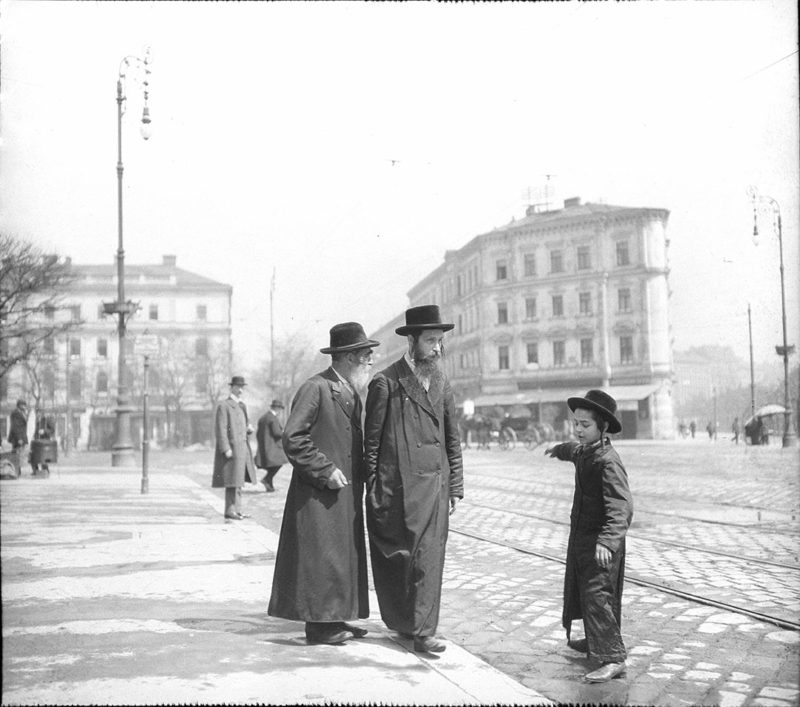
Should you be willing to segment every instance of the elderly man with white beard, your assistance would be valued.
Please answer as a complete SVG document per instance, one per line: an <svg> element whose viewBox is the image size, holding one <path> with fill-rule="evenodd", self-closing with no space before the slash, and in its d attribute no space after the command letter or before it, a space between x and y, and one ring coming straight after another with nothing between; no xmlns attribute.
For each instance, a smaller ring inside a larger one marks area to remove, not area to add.
<svg viewBox="0 0 800 707"><path fill-rule="evenodd" d="M412 641L416 652L438 653L445 650L445 644L435 636L438 623L449 516L463 496L462 456L453 393L441 367L444 333L453 328L453 324L442 323L438 305L425 305L406 310L406 325L396 329L396 333L407 337L409 349L402 358L375 376L369 386L366 407L364 447L367 470L367 495L366 506L373 576L382 618L386 625Z"/></svg>
<svg viewBox="0 0 800 707"><path fill-rule="evenodd" d="M361 325L355 322L346 322L330 328L330 345L320 352L332 355L332 366L304 382L296 394L283 434L283 448L294 469L285 504L268 613L272 616L305 622L305 635L308 643L339 644L352 637L362 638L368 631L346 622L369 616L367 566L362 503L365 474L363 455L362 406L359 392L366 387L372 363L372 349L380 343L367 338Z"/></svg>

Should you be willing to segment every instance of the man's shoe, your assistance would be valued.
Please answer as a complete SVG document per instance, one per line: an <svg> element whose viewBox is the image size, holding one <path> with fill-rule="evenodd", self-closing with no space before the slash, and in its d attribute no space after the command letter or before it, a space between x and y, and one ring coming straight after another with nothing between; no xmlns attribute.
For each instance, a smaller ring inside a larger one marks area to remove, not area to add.
<svg viewBox="0 0 800 707"><path fill-rule="evenodd" d="M446 645L441 641L432 636L414 636L413 643L414 651L417 652L440 653L445 651Z"/></svg>
<svg viewBox="0 0 800 707"><path fill-rule="evenodd" d="M239 519L244 519L253 517L249 514L238 513Z"/></svg>
<svg viewBox="0 0 800 707"><path fill-rule="evenodd" d="M227 520L241 520L242 516L238 514L227 514L223 517Z"/></svg>
<svg viewBox="0 0 800 707"><path fill-rule="evenodd" d="M317 644L328 644L333 645L343 643L350 638L352 634L348 631L341 629L337 623L331 623L325 628L306 628L306 638L308 643Z"/></svg>
<svg viewBox="0 0 800 707"><path fill-rule="evenodd" d="M586 638L581 638L583 639L571 640L568 641L568 646L572 649L576 651L584 653L588 653L588 642Z"/></svg>
<svg viewBox="0 0 800 707"><path fill-rule="evenodd" d="M609 681L625 672L626 668L626 663L624 662L618 662L608 663L602 666L598 669L585 675L585 681L596 683Z"/></svg>
<svg viewBox="0 0 800 707"><path fill-rule="evenodd" d="M354 638L362 638L369 634L367 630L353 625L346 622L339 622L338 626L340 629L351 633Z"/></svg>

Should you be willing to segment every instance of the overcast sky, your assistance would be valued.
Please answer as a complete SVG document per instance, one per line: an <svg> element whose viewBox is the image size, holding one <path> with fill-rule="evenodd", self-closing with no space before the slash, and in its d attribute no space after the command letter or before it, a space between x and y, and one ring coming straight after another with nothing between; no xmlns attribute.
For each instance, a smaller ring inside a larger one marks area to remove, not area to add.
<svg viewBox="0 0 800 707"><path fill-rule="evenodd" d="M752 244L752 208L745 190L750 183L780 202L791 343L799 344L797 12L794 1L591 3L154 3L24 2L2 0L0 228L83 263L114 263L117 244L116 161L116 83L122 58L153 48L150 102L154 134L148 143L140 139L141 87L129 79L123 133L125 239L126 263L159 263L163 254L176 254L179 266L234 286L234 341L241 363L255 363L269 351L269 280L276 269L275 334L305 330L319 346L327 345L330 325L354 319L372 331L405 309L409 288L441 262L445 250L459 248L473 237L524 215L526 190L553 174L559 197L670 210L672 317L676 350L709 343L730 344L743 359L748 355L746 303L752 302L755 359L775 361L774 345L781 343L778 245L767 211L762 216L760 245Z"/></svg>

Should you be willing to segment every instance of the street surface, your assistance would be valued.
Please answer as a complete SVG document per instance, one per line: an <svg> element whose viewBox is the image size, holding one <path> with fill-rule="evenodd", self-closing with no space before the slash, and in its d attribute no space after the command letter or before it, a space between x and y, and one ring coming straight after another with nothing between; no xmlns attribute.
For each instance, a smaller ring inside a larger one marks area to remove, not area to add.
<svg viewBox="0 0 800 707"><path fill-rule="evenodd" d="M589 668L585 657L568 649L560 622L565 550L573 480L572 465L544 457L543 450L465 450L465 498L452 518L445 575L440 634L525 686L558 703L685 705L796 705L800 699L800 631L779 624L800 624L800 561L798 557L800 495L798 450L750 447L700 438L673 442L619 442L617 446L628 471L635 505L634 524L630 531L622 629L629 654L627 674L604 685L588 685L581 678ZM151 495L156 499L159 477L165 474L204 490L222 513L222 493L210 489L211 451L152 452ZM243 509L254 516L248 522L278 534L291 467L284 466L274 481L278 492L267 494L260 485L244 488ZM78 453L63 461L65 465L108 466L108 454ZM271 567L270 553L262 549L246 562ZM176 507L173 523L204 522L203 518L184 518ZM371 620L380 624L377 606L373 601ZM747 611L773 618L760 621ZM4 649L8 640L4 618Z"/></svg>

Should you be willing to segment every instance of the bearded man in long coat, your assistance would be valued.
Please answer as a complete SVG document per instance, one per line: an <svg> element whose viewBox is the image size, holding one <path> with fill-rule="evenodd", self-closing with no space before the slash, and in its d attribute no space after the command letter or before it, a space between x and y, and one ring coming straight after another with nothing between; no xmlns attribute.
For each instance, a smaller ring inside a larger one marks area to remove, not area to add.
<svg viewBox="0 0 800 707"><path fill-rule="evenodd" d="M369 616L366 550L364 535L363 500L364 476L361 390L366 386L372 361L372 349L380 343L367 338L361 325L355 322L346 322L330 328L330 345L320 352L332 355L332 366L308 379L297 392L283 434L283 447L293 470L285 504L268 613L272 616L305 622L305 634L309 643L338 644L352 637L361 638L368 632L346 621Z"/></svg>
<svg viewBox="0 0 800 707"><path fill-rule="evenodd" d="M453 394L441 367L443 333L453 328L454 324L442 323L437 305L425 305L406 310L406 324L395 331L407 337L409 348L402 358L375 376L369 387L365 423L365 458L367 466L367 522L374 582L382 618L387 626L413 641L414 650L420 652L442 652L446 645L435 636L438 624L444 560L450 515L463 495L462 455Z"/></svg>

